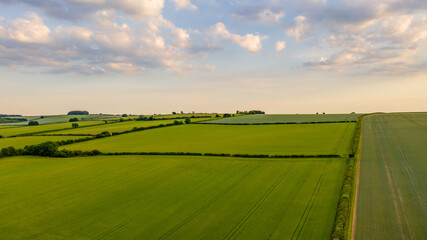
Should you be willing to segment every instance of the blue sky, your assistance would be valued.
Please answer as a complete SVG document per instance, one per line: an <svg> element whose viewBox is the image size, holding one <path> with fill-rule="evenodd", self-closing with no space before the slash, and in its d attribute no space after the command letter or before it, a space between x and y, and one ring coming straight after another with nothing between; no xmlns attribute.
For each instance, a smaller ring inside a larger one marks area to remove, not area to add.
<svg viewBox="0 0 427 240"><path fill-rule="evenodd" d="M5 0L0 2L0 112L26 114L59 114L75 109L84 109L94 113L132 113L139 114L168 113L172 111L221 112L233 112L237 110L261 109L269 113L304 113L325 112L329 113L389 111L427 111L427 2L423 0L367 0L349 1L307 0L231 1L209 0L61 0L55 1Z"/></svg>

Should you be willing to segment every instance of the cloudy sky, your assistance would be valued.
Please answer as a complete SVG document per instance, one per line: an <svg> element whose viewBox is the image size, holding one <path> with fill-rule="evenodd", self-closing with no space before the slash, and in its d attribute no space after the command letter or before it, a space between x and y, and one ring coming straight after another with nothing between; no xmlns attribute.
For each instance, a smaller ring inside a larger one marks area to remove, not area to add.
<svg viewBox="0 0 427 240"><path fill-rule="evenodd" d="M0 113L41 114L58 114L77 109L86 110L93 113L132 113L139 114L168 113L172 111L221 112L233 112L237 110L261 109L269 113L304 113L325 112L329 113L389 111L427 111L427 1L423 0L237 0L55 0L0 0Z"/></svg>

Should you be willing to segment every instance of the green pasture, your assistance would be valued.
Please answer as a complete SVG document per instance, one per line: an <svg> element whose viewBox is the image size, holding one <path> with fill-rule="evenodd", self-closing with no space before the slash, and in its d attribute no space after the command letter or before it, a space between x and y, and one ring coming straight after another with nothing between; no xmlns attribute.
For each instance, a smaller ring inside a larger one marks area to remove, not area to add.
<svg viewBox="0 0 427 240"><path fill-rule="evenodd" d="M25 137L20 137L4 138L0 139L0 149L11 146L17 148L23 148L28 145L34 145L49 141L53 141L54 142L64 140L83 138L82 136L30 136L23 136Z"/></svg>
<svg viewBox="0 0 427 240"><path fill-rule="evenodd" d="M37 133L49 131L58 130L68 128L72 128L72 123L68 122L64 122L66 123L56 123L43 125L31 126L25 126L9 128L0 128L0 134L4 137L14 136L24 134ZM103 124L103 122L99 121L80 121L76 123L78 123L80 127L85 126L101 124Z"/></svg>
<svg viewBox="0 0 427 240"><path fill-rule="evenodd" d="M369 239L427 239L427 164L426 160L427 152L427 113L408 114L376 114L365 117L363 122L358 199L356 203L356 224L353 226L356 240Z"/></svg>
<svg viewBox="0 0 427 240"><path fill-rule="evenodd" d="M265 123L269 124L278 123L296 123L319 122L325 122L348 121L355 121L361 114L256 114L252 115L245 115L237 117L233 117L220 119L207 122L207 123L218 124L260 124Z"/></svg>
<svg viewBox="0 0 427 240"><path fill-rule="evenodd" d="M68 158L62 159L35 157L17 157L0 159L0 230L1 238L10 240L19 239L245 239L329 239L334 218L345 165L345 159L278 160L203 157L153 156L101 156L97 157Z"/></svg>
<svg viewBox="0 0 427 240"><path fill-rule="evenodd" d="M111 133L116 132L121 132L131 130L135 127L145 127L156 126L162 124L169 124L174 122L174 120L156 120L152 121L128 121L113 123L106 124L94 126L81 128L70 129L51 132L48 134L98 134L107 131Z"/></svg>
<svg viewBox="0 0 427 240"><path fill-rule="evenodd" d="M86 142L68 145L61 147L70 150L92 150L96 149L102 152L186 152L209 153L252 154L348 154L351 138L356 123L339 123L335 124L307 124L275 125L208 125L192 124L161 128L120 135Z"/></svg>

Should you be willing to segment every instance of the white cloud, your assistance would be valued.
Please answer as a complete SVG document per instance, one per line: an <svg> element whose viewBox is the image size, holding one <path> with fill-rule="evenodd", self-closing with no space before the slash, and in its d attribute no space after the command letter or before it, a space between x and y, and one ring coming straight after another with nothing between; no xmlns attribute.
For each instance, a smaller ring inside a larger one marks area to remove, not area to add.
<svg viewBox="0 0 427 240"><path fill-rule="evenodd" d="M177 10L178 9L183 9L196 10L198 9L197 6L196 6L189 1L191 0L172 0L175 2Z"/></svg>
<svg viewBox="0 0 427 240"><path fill-rule="evenodd" d="M112 1L110 0L110 5L124 12L125 13L130 15L140 20L144 20L148 17L155 17L161 15L162 10L164 6L164 0L130 0Z"/></svg>
<svg viewBox="0 0 427 240"><path fill-rule="evenodd" d="M214 26L209 29L209 34L220 36L221 38L230 40L234 43L239 45L244 48L245 48L250 52L254 53L258 52L262 49L261 36L257 35L249 34L243 35L233 34L228 31L226 27L223 23L219 22Z"/></svg>
<svg viewBox="0 0 427 240"><path fill-rule="evenodd" d="M285 49L286 47L286 42L284 41L277 41L275 45L275 51L278 52L279 52Z"/></svg>
<svg viewBox="0 0 427 240"><path fill-rule="evenodd" d="M175 45L179 47L187 47L189 43L190 39L190 36L186 30L181 28L175 28L172 30L172 34L174 41Z"/></svg>
<svg viewBox="0 0 427 240"><path fill-rule="evenodd" d="M27 14L27 19L20 18L16 20L10 22L11 28L4 27L0 28L0 37L6 38L20 42L27 43L49 43L51 40L51 32L49 28L44 24L42 19L38 15L34 13Z"/></svg>
<svg viewBox="0 0 427 240"><path fill-rule="evenodd" d="M310 29L310 26L306 17L304 16L298 16L296 17L295 17L289 27L287 27L286 32L288 35L293 36L294 36L297 41L299 42L303 40L306 36L308 33Z"/></svg>

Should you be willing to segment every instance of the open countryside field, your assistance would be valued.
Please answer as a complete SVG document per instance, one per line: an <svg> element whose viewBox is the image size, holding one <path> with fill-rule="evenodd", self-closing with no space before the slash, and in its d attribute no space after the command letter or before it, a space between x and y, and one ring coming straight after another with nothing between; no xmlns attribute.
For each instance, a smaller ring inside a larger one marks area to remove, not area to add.
<svg viewBox="0 0 427 240"><path fill-rule="evenodd" d="M252 154L309 154L313 155L322 154L348 154L355 123L338 123L336 124L313 124L271 125L235 125L231 126L223 125L205 125L193 124L162 128L126 134L80 143L63 146L62 149L75 150L92 150L96 149L102 152L186 152L209 153Z"/></svg>
<svg viewBox="0 0 427 240"><path fill-rule="evenodd" d="M108 156L59 159L36 157L14 157L2 159L0 165L0 226L1 238L12 240L17 239L246 239L329 239L334 218L345 165L345 159L295 159L278 160L201 157L149 156Z"/></svg>
<svg viewBox="0 0 427 240"><path fill-rule="evenodd" d="M64 123L58 123L42 125L34 126L24 126L20 127L4 128L0 128L0 134L4 137L14 136L24 134L37 133L56 130L68 128L72 128L72 123L68 122ZM78 123L80 127L94 125L103 124L103 122L101 121L80 121L76 123Z"/></svg>
<svg viewBox="0 0 427 240"><path fill-rule="evenodd" d="M427 152L427 113L408 114L378 114L365 117L363 121L363 130L360 165L359 187L356 205L356 221L353 227L354 239L427 239L427 164L426 160Z"/></svg>
<svg viewBox="0 0 427 240"><path fill-rule="evenodd" d="M23 136L25 137L20 137L6 138L0 139L0 149L11 146L15 148L23 148L28 145L34 145L42 143L48 141L52 141L54 142L64 140L77 139L82 138L84 137L72 136Z"/></svg>
<svg viewBox="0 0 427 240"><path fill-rule="evenodd" d="M349 121L356 121L360 114L255 114L253 115L245 115L243 116L226 118L207 122L205 123L220 124L258 124L289 123L297 123L320 122L326 122Z"/></svg>
<svg viewBox="0 0 427 240"><path fill-rule="evenodd" d="M162 124L169 124L174 122L174 120L156 120L152 121L129 121L113 123L88 127L71 129L56 131L48 133L51 134L98 134L104 132L102 131L107 131L111 133L116 132L121 132L129 130L131 130L135 127L145 127L156 126Z"/></svg>

